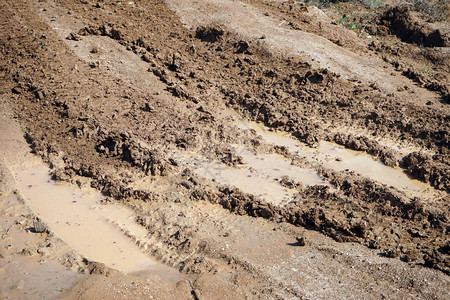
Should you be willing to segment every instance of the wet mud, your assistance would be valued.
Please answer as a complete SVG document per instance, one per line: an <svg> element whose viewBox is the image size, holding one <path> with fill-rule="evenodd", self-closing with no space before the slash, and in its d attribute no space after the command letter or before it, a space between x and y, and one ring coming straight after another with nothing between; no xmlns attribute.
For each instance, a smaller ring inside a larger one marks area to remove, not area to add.
<svg viewBox="0 0 450 300"><path fill-rule="evenodd" d="M161 299L187 297L208 299L226 291L227 298L348 298L359 294L374 298L439 297L447 293L449 266L449 112L446 94L445 48L427 44L427 51L393 36L360 36L333 20L333 13L293 1L197 1L75 2L62 0L35 2L23 0L0 4L1 52L1 100L12 110L7 116L18 120L28 142L21 153L13 152L19 139L2 130L2 137L9 145L4 158L27 204L69 248L77 249L77 259L68 259L75 267L95 275L78 282L66 296L74 299L100 294L106 297L119 294L143 298L152 294L132 285L148 286ZM408 63L400 57L410 58L417 70L435 64L432 70L418 82L406 70ZM50 169L15 163L39 157ZM393 40L404 49L397 55L385 46ZM66 215L47 214L57 201ZM395 31L395 18L383 24ZM427 56L432 50L436 59L433 64ZM429 88L440 77L440 87ZM89 244L96 241L107 248ZM160 275L151 277L152 269Z"/></svg>

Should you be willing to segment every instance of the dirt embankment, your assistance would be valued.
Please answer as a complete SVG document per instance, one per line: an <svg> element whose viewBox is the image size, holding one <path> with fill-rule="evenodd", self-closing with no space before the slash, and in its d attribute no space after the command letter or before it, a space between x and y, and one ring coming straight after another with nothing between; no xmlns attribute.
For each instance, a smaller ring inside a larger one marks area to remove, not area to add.
<svg viewBox="0 0 450 300"><path fill-rule="evenodd" d="M349 286L358 292L365 280L374 286L388 276L368 262L351 260L346 266L356 265L358 275L365 274L354 286L349 281L313 295L314 279L302 288L295 286L316 270L276 271L292 254L300 256L291 264L305 263L298 247L285 246L291 238L294 244L300 228L314 229L345 244L332 244L330 253L322 249L318 253L338 274L335 258L341 263L347 259L336 254L351 243L359 243L375 250L356 247L368 255L402 258L390 263L389 270L403 278L407 272L415 283L424 266L437 269L437 278L449 272L448 205L450 187L449 158L449 108L439 97L447 93L445 83L431 89L432 79L415 84L405 62L396 63L400 55L391 51L390 41L381 37L367 41L335 22L318 9L292 2L245 2L180 1L128 2L58 1L32 3L21 1L0 4L1 12L5 17L1 24L2 96L9 99L35 151L48 162L56 179L76 183L76 176L84 176L111 201L125 203L135 210L137 222L149 232L147 253L193 277L185 289L196 299L213 295L207 288L214 284L225 290L236 286L236 297L247 295L275 297L330 297ZM255 153L278 154L286 161L315 171L328 185L307 185L285 178L278 178L277 183L295 196L279 206L261 196L199 176L187 156L196 155L238 169L247 162L237 151L236 145L244 146ZM417 194L385 184L350 170L339 171L292 152L289 148L266 141L254 130L241 130L232 123L238 119L258 122L275 131L287 133L309 147L317 147L324 141L366 152L387 165L398 168L429 185L429 193ZM395 286L402 286L400 297L413 294L436 295L445 279L426 290L421 284L408 285L399 278ZM309 48L324 48L313 56L299 52L306 44L286 50L286 43L298 44L300 36L317 42ZM383 25L397 31L400 9L379 17ZM402 53L413 59L433 53L405 44ZM445 74L440 64L444 54L436 50L434 75ZM207 19L208 11L220 4L223 9L214 20ZM330 243L312 232L313 244ZM254 250L245 239L246 234L260 249ZM254 27L262 22L267 26L261 32ZM278 35L283 43L273 47ZM389 286L383 293L393 293ZM412 270L407 262L421 271ZM275 253L264 252L273 247Z"/></svg>

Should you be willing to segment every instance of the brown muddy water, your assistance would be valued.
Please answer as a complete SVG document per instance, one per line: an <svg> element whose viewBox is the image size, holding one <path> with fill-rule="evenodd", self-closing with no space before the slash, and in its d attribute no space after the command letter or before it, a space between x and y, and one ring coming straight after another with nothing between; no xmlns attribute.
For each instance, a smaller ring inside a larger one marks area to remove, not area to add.
<svg viewBox="0 0 450 300"><path fill-rule="evenodd" d="M16 187L28 206L41 218L56 235L82 256L92 261L100 262L111 268L128 273L135 272L155 272L164 277L176 280L180 275L176 270L156 261L139 248L137 244L146 240L147 231L135 222L133 212L124 206L116 205L101 205L102 196L99 192L91 188L80 188L64 183L57 183L51 179L48 167L38 158L30 153L30 148L23 136L20 126L14 119L8 107L0 102L0 107L2 112L0 120L0 157L13 176L16 183Z"/></svg>
<svg viewBox="0 0 450 300"><path fill-rule="evenodd" d="M112 268L126 272L141 270L155 263L146 255L119 230L112 225L112 219L141 235L145 235L145 229L137 227L132 218L133 214L123 207L99 204L102 196L95 191L76 189L64 184L56 184L50 177L47 167L38 165L31 168L19 169L12 171L28 205L33 209L38 216L42 218L57 235L81 254L91 260L101 262Z"/></svg>
<svg viewBox="0 0 450 300"><path fill-rule="evenodd" d="M177 157L191 167L197 175L211 180L223 185L228 185L236 187L247 193L253 194L275 204L279 204L287 200L293 195L294 191L282 187L278 182L271 180L269 176L265 176L264 174L258 173L248 167L230 167L215 161L209 161L205 158L191 153L183 155Z"/></svg>
<svg viewBox="0 0 450 300"><path fill-rule="evenodd" d="M243 163L235 166L228 166L219 161L212 161L197 153L184 152L174 154L174 157L193 169L197 175L224 185L229 185L238 188L244 192L256 195L273 204L280 205L288 203L297 191L280 185L281 179L286 176L291 180L301 183L305 186L318 185L331 185L322 179L313 168L302 168L292 165L291 161L280 155L274 154L255 154L247 148L241 145L234 145L235 154L243 158ZM383 184L397 188L413 195L425 198L432 198L435 192L430 186L417 180L409 178L401 169L389 167L364 152L351 150L334 143L322 141L317 148L311 148L285 133L274 132L255 122L237 121L234 125L242 130L253 130L268 143L285 147L292 153L304 157L306 161L339 171L349 170Z"/></svg>
<svg viewBox="0 0 450 300"><path fill-rule="evenodd" d="M305 186L318 185L331 185L322 179L313 168L302 168L292 165L291 161L280 155L274 154L255 154L247 148L241 145L234 145L235 154L243 158L243 163L235 166L228 166L219 161L212 161L197 153L184 152L174 154L173 157L192 168L197 175L216 182L222 185L229 185L238 188L244 192L256 195L273 204L282 205L290 201L297 190L284 187L280 183L281 179L286 176L295 182L301 183ZM291 153L300 155L313 164L319 164L325 167L339 171L349 170L378 182L426 199L434 196L435 190L425 183L409 178L401 169L389 167L364 152L351 150L334 143L322 141L317 148L311 148L285 133L274 132L255 122L237 121L234 125L242 130L252 130L269 144L286 147Z"/></svg>
<svg viewBox="0 0 450 300"><path fill-rule="evenodd" d="M434 189L425 183L409 178L400 168L393 168L385 165L364 152L351 150L337 144L325 141L321 141L318 148L311 148L295 139L286 133L280 133L271 131L267 128L255 122L240 122L235 124L239 129L248 130L252 129L267 142L288 148L290 152L300 155L313 162L319 162L325 167L339 171L348 170L356 172L363 176L370 178L376 181L416 195L427 196L431 196Z"/></svg>
<svg viewBox="0 0 450 300"><path fill-rule="evenodd" d="M319 177L315 171L294 166L290 162L280 155L272 154L254 154L243 146L235 145L236 154L243 158L243 164L231 167L217 161L211 161L195 153L189 153L177 154L177 158L192 167L197 175L214 181L220 184L234 186L247 193L250 193L262 198L273 204L280 205L288 202L297 190L283 187L279 182L282 178L286 176L307 186L312 185L329 185Z"/></svg>

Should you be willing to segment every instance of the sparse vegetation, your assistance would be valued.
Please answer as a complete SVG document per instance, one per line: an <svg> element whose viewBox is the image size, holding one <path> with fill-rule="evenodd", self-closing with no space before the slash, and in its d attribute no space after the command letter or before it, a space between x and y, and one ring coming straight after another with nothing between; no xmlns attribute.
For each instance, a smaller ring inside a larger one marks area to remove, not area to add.
<svg viewBox="0 0 450 300"><path fill-rule="evenodd" d="M352 30L356 32L358 35L359 37L361 34L361 30L359 26L351 21L346 15L343 15L339 18L338 23L339 24L343 25Z"/></svg>
<svg viewBox="0 0 450 300"><path fill-rule="evenodd" d="M339 17L337 23L346 27L356 32L359 37L365 37L371 34L368 28L372 26L376 23L376 15L371 12L361 12L363 13L348 15L344 14Z"/></svg>
<svg viewBox="0 0 450 300"><path fill-rule="evenodd" d="M297 2L300 2L309 4L314 5L318 7L324 7L330 4L332 4L344 2L348 2L360 4L369 8L377 8L381 6L385 5L384 0L297 0Z"/></svg>

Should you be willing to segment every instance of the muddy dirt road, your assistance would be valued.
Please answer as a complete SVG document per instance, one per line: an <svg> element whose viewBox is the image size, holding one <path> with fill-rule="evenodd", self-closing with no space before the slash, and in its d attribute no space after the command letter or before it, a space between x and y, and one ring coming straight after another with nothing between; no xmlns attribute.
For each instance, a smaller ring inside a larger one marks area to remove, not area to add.
<svg viewBox="0 0 450 300"><path fill-rule="evenodd" d="M171 0L163 1L111 1L21 0L0 2L0 41L0 113L0 203L1 207L0 298L129 299L312 299L449 298L449 211L450 173L449 44L448 22L429 19L409 6L366 7L344 2L321 9L294 1ZM356 7L362 15L370 10L371 23L362 24L363 18L348 20ZM409 29L411 40L404 39Z"/></svg>

